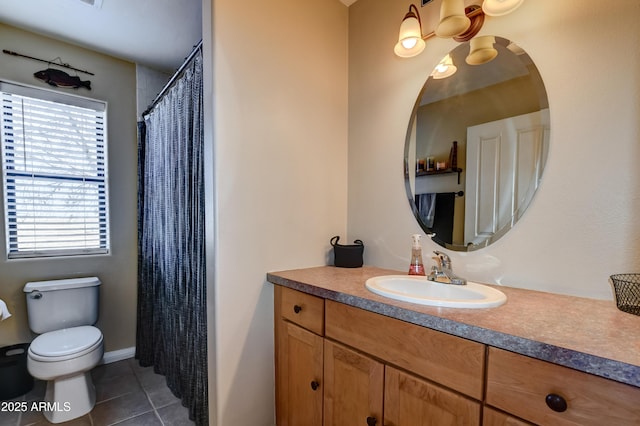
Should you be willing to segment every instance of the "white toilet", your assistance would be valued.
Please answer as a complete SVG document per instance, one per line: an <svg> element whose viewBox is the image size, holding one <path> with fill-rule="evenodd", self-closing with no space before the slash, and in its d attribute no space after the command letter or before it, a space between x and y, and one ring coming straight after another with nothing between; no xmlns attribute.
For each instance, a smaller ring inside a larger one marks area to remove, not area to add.
<svg viewBox="0 0 640 426"><path fill-rule="evenodd" d="M104 351L102 331L92 325L98 320L98 305L100 280L96 277L30 282L25 285L28 316L30 329L39 335L33 341L28 349L27 367L30 374L35 378L47 381L45 399L42 412L50 423L60 423L80 417L91 411L95 404L95 389L93 385L90 372L102 359Z"/></svg>

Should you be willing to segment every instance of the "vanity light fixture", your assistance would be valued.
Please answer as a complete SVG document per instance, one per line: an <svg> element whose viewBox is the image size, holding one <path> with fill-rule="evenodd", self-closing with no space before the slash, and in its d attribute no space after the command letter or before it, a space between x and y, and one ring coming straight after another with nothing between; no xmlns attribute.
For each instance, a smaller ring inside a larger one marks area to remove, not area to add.
<svg viewBox="0 0 640 426"><path fill-rule="evenodd" d="M440 62L435 68L431 75L435 79L443 79L451 76L457 72L457 68L454 64L450 54L447 54Z"/></svg>
<svg viewBox="0 0 640 426"><path fill-rule="evenodd" d="M483 26L485 14L489 16L501 16L510 13L519 7L525 0L484 0L482 6L474 5L464 8L464 0L442 0L440 11L440 21L435 30L425 35L422 34L422 26L420 14L416 6L412 3L401 24L398 41L394 48L395 55L404 58L416 56L424 50L426 40L434 36L452 38L458 42L471 41ZM485 50L474 56L477 56L481 53L486 57L490 56L490 50ZM483 62L477 64L489 62L495 55ZM483 45L482 49L486 49L487 45ZM484 44L488 43L485 39ZM475 62L476 58L471 60Z"/></svg>
<svg viewBox="0 0 640 426"><path fill-rule="evenodd" d="M482 8L485 14L489 16L502 16L510 13L517 9L523 2L525 0L483 0Z"/></svg>
<svg viewBox="0 0 640 426"><path fill-rule="evenodd" d="M397 56L404 58L408 58L416 56L424 50L426 40L437 35L435 31L429 33L425 35L422 34L421 21L420 15L416 6L411 4L408 12L401 23L398 41L393 50ZM456 41L466 41L472 38L481 29L484 18L484 13L480 6L471 6L463 10L462 18L469 20L469 25L459 26L457 29L461 31L453 36ZM452 16L448 11L456 9L451 7L451 3L443 3L441 9L444 9L444 17L447 22L447 16L457 22L459 15ZM455 26L447 24L442 28ZM461 36L465 39L460 40Z"/></svg>

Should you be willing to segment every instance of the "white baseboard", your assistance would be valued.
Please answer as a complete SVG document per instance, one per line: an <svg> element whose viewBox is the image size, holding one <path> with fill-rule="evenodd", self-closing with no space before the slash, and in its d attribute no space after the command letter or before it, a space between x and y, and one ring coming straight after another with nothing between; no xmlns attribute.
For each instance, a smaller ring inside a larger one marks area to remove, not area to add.
<svg viewBox="0 0 640 426"><path fill-rule="evenodd" d="M135 347L126 348L114 351L106 352L103 354L102 364L108 364L126 359L133 358L135 354Z"/></svg>

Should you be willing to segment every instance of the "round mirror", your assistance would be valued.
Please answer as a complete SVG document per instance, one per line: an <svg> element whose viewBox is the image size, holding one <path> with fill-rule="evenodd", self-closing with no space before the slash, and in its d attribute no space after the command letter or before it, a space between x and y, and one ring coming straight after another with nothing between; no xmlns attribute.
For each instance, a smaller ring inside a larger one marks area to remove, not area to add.
<svg viewBox="0 0 640 426"><path fill-rule="evenodd" d="M404 172L409 203L421 227L441 246L455 251L470 251L485 247L502 237L522 216L537 190L547 158L549 138L549 109L545 87L536 66L526 52L509 40L500 37L484 36L480 40L460 44L443 59L429 76L418 97L409 122L405 146Z"/></svg>

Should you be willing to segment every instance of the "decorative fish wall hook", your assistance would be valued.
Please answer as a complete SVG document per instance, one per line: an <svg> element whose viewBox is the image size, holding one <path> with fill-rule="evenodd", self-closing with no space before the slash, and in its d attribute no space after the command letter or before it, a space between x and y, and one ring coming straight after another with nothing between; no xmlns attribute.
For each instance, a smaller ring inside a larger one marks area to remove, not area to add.
<svg viewBox="0 0 640 426"><path fill-rule="evenodd" d="M47 83L52 86L62 88L71 88L76 89L84 86L86 89L91 90L91 83L89 80L83 81L77 76L71 76L63 71L51 68L47 68L46 70L42 70L34 73L34 77Z"/></svg>
<svg viewBox="0 0 640 426"><path fill-rule="evenodd" d="M47 83L52 86L62 88L71 88L75 89L83 87L91 91L91 81L83 81L77 76L72 76L61 70L49 67L52 65L59 67L65 68L91 75L95 75L93 73L73 67L66 63L64 63L60 57L56 57L53 61L49 60L45 60L25 55L8 50L3 49L3 53L14 56L21 57L37 61L46 63L49 68L34 73L34 77Z"/></svg>

